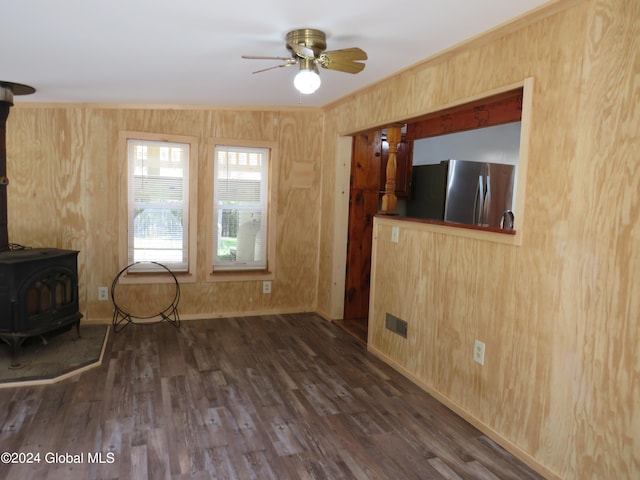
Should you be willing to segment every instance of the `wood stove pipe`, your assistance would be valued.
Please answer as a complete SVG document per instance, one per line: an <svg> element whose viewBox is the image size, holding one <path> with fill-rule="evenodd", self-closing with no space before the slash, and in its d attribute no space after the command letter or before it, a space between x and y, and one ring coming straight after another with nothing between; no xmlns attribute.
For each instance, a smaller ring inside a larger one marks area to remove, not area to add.
<svg viewBox="0 0 640 480"><path fill-rule="evenodd" d="M0 81L0 252L9 250L8 231L7 187L9 182L6 170L6 122L9 114L9 110L13 103L13 96L30 94L35 92L34 88L29 86L11 82Z"/></svg>

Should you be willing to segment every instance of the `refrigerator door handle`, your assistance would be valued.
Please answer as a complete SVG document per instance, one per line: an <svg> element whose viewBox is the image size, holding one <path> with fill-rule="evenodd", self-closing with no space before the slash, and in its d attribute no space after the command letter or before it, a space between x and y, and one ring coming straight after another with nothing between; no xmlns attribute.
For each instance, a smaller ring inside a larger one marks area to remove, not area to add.
<svg viewBox="0 0 640 480"><path fill-rule="evenodd" d="M489 226L490 222L491 195L491 178L487 171L486 177L485 175L484 180L485 185L484 192L483 205L482 220L482 226Z"/></svg>
<svg viewBox="0 0 640 480"><path fill-rule="evenodd" d="M483 177L481 174L478 178L478 182L475 197L474 203L473 222L474 225L482 225L485 195Z"/></svg>

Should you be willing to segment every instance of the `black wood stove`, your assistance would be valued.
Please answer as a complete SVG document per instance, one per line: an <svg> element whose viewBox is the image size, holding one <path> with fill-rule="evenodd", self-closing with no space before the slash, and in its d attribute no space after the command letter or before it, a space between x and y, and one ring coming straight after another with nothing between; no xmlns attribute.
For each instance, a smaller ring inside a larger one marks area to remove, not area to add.
<svg viewBox="0 0 640 480"><path fill-rule="evenodd" d="M8 241L7 188L9 183L6 173L6 122L10 108L13 104L13 95L31 94L35 91L32 87L15 83L0 81L0 338L10 345L12 350L12 366L19 366L19 353L20 347L26 338L41 335L75 325L78 333L81 316L79 309L78 294L77 251L48 248L28 248L12 246Z"/></svg>
<svg viewBox="0 0 640 480"><path fill-rule="evenodd" d="M26 338L51 332L69 326L75 325L79 335L79 323L82 316L79 312L77 266L77 251L43 248L35 248L0 252L0 337L12 347L12 365L19 365L19 348Z"/></svg>

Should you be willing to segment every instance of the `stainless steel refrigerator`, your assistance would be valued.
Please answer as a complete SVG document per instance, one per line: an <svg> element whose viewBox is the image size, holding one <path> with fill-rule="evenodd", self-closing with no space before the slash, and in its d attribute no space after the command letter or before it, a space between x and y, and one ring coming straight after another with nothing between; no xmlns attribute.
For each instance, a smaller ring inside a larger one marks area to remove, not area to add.
<svg viewBox="0 0 640 480"><path fill-rule="evenodd" d="M450 159L435 165L414 166L412 174L412 195L407 204L407 216L440 220L447 222L508 229L513 229L514 218L512 208L515 166L510 165Z"/></svg>

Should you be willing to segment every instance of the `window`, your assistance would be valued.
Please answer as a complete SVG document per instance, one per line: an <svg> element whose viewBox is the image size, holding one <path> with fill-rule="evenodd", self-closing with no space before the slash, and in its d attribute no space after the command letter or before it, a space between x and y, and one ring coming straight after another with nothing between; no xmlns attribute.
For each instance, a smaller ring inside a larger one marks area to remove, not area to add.
<svg viewBox="0 0 640 480"><path fill-rule="evenodd" d="M269 181L270 149L232 145L214 145L213 218L212 267L214 272L223 271L265 271L269 270L268 239L270 209L269 202Z"/></svg>
<svg viewBox="0 0 640 480"><path fill-rule="evenodd" d="M161 268L146 262L158 262L178 274L193 273L193 260L195 253L195 183L193 178L197 176L192 157L195 147L195 142L192 137L173 136L163 136L125 132L122 139L126 141L127 182L126 265L138 262L144 262L139 266L129 270L133 273L152 272Z"/></svg>

